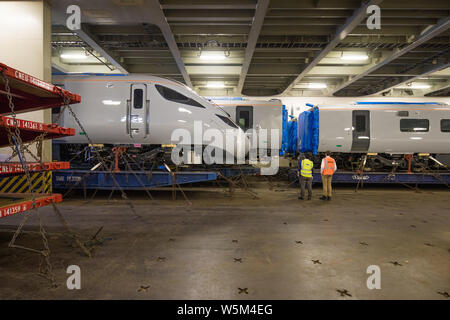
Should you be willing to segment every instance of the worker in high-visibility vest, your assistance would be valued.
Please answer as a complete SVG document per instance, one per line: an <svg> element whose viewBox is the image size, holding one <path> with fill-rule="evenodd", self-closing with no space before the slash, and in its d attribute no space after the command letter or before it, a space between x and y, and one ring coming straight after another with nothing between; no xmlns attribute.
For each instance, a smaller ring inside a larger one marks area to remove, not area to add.
<svg viewBox="0 0 450 320"><path fill-rule="evenodd" d="M311 200L312 196L312 185L313 161L311 161L312 157L313 156L309 153L303 157L299 163L299 183L301 187L301 193L298 199L303 200L304 200L305 192L305 185L306 185L308 192L308 200Z"/></svg>
<svg viewBox="0 0 450 320"><path fill-rule="evenodd" d="M331 200L332 194L332 177L335 172L337 169L336 161L330 156L330 152L325 152L325 156L322 160L321 165L321 172L323 188L323 194L321 198L319 199L324 200Z"/></svg>

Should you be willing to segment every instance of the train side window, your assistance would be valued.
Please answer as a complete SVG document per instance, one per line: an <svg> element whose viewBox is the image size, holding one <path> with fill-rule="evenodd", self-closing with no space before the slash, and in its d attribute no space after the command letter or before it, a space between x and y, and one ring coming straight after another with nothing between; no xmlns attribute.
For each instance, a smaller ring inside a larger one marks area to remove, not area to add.
<svg viewBox="0 0 450 320"><path fill-rule="evenodd" d="M441 132L450 132L450 119L441 119Z"/></svg>
<svg viewBox="0 0 450 320"><path fill-rule="evenodd" d="M237 106L236 109L236 123L240 126L242 130L246 131L251 128L253 128L253 106Z"/></svg>
<svg viewBox="0 0 450 320"><path fill-rule="evenodd" d="M400 131L403 132L428 132L429 130L429 120L427 119L401 119L400 122Z"/></svg>
<svg viewBox="0 0 450 320"><path fill-rule="evenodd" d="M250 116L250 112L248 111L241 111L239 115L239 125L243 130L247 130L249 128Z"/></svg>
<svg viewBox="0 0 450 320"><path fill-rule="evenodd" d="M356 132L365 132L366 130L366 116L364 115L356 115L355 118L355 128Z"/></svg>
<svg viewBox="0 0 450 320"><path fill-rule="evenodd" d="M133 108L136 109L142 109L143 107L144 102L143 95L143 89L134 89L133 94Z"/></svg>
<svg viewBox="0 0 450 320"><path fill-rule="evenodd" d="M160 95L167 100L192 106L196 107L205 108L205 107L196 101L183 95L180 93L174 90L161 85L155 85L155 86Z"/></svg>

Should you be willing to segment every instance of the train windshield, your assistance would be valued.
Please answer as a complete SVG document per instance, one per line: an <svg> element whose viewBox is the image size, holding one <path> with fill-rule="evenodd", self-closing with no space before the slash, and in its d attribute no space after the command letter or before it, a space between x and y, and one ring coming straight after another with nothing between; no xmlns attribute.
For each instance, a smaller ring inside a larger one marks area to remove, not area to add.
<svg viewBox="0 0 450 320"><path fill-rule="evenodd" d="M155 86L160 95L167 100L192 106L201 108L205 108L206 107L202 105L198 102L190 98L185 96L177 91L167 87L157 84Z"/></svg>

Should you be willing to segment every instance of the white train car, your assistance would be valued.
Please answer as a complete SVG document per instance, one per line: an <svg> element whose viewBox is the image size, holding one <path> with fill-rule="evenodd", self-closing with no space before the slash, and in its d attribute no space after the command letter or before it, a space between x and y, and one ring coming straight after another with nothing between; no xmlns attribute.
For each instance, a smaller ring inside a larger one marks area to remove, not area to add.
<svg viewBox="0 0 450 320"><path fill-rule="evenodd" d="M450 105L435 103L379 102L359 102L351 105L321 105L299 114L299 131L298 142L299 152L311 152L315 154L327 151L341 154L352 153L366 154L371 153L393 155L418 154L430 154L439 155L450 154Z"/></svg>
<svg viewBox="0 0 450 320"><path fill-rule="evenodd" d="M261 129L266 129L268 133L267 136L267 145L270 149L272 145L271 136L272 129L276 129L278 133L278 140L276 145L277 147L272 149L280 150L282 139L282 115L283 105L281 101L282 100L274 99L268 101L254 100L216 100L212 99L212 101L226 111L229 115L242 130L246 131L253 128L256 133ZM275 154L280 154L277 150Z"/></svg>
<svg viewBox="0 0 450 320"><path fill-rule="evenodd" d="M189 131L194 141L194 121L200 121L204 132L208 129L217 129L225 135L226 129L235 131L237 137L239 132L244 138L235 138L234 149L229 152L235 152L241 148L248 149L248 142L242 131L224 111L197 94L193 90L181 83L163 78L146 75L130 75L126 76L87 76L55 77L54 82L70 91L82 95L82 102L72 109L86 130L93 143L118 145L123 144L160 145L175 143L171 140L174 129L185 129ZM63 126L76 128L76 136L63 138L59 141L68 144L86 144L87 140L84 133L80 130L72 117L66 109L58 123ZM198 144L195 140L192 145Z"/></svg>

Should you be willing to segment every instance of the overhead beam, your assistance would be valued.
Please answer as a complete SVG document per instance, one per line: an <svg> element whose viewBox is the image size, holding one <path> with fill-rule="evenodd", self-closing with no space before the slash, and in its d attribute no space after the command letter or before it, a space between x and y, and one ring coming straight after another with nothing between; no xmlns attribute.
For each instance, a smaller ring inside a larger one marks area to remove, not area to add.
<svg viewBox="0 0 450 320"><path fill-rule="evenodd" d="M184 26L173 26L172 29L173 33L179 35L207 35L211 34L224 35L247 35L250 30L250 24L244 26L240 25L236 26L237 25L224 25L216 24L213 29L209 25L204 26L196 24L198 25Z"/></svg>
<svg viewBox="0 0 450 320"><path fill-rule="evenodd" d="M215 1L201 1L191 2L183 0L165 0L161 6L163 10L170 9L179 9L183 10L187 9L191 9L195 10L200 9L212 10L225 9L255 9L255 0L227 0Z"/></svg>
<svg viewBox="0 0 450 320"><path fill-rule="evenodd" d="M244 61L242 66L240 75L238 85L236 89L237 94L241 94L244 84L245 80L255 49L258 38L263 25L265 16L267 12L270 0L259 0L256 7L255 14L248 37L247 46L245 50L244 57Z"/></svg>
<svg viewBox="0 0 450 320"><path fill-rule="evenodd" d="M270 9L296 10L301 9L316 9L322 10L326 9L333 10L356 9L360 6L360 1L354 0L322 0L318 1L312 0L277 0L272 4ZM392 9L396 9L404 11L411 10L448 10L448 2L444 0L429 0L425 1L421 0L397 0L393 1L386 1L383 5L382 10Z"/></svg>
<svg viewBox="0 0 450 320"><path fill-rule="evenodd" d="M155 75L169 76L171 77L175 76L179 76L179 72L177 66L174 64L133 64L129 66L129 68L130 72L135 73L149 73Z"/></svg>
<svg viewBox="0 0 450 320"><path fill-rule="evenodd" d="M95 35L93 35L85 24L82 24L80 29L74 31L74 33L93 49L112 64L116 69L120 70L121 73L125 74L129 73L125 65L118 60L113 53L108 50L104 48L99 44L98 40Z"/></svg>
<svg viewBox="0 0 450 320"><path fill-rule="evenodd" d="M436 86L434 86L431 88L422 92L425 95L423 96L431 95L436 92L447 89L450 89L450 80L447 80L447 81L440 85Z"/></svg>
<svg viewBox="0 0 450 320"><path fill-rule="evenodd" d="M446 30L450 27L450 16L440 19L437 24L421 35L413 42L404 48L395 50L388 56L380 62L360 74L350 78L342 83L334 89L331 93L334 94L339 91L351 84L375 71L376 70L388 64L396 59L401 56L414 49L437 35Z"/></svg>
<svg viewBox="0 0 450 320"><path fill-rule="evenodd" d="M293 81L287 87L283 92L284 93L288 92L291 89L308 74L309 71L313 68L329 53L339 44L342 39L343 39L367 17L367 7L371 5L379 5L383 0L372 0L365 3L357 10L354 13L351 17L347 19L345 24L340 27L337 31L334 37L326 47L322 51L318 52L312 60Z"/></svg>
<svg viewBox="0 0 450 320"><path fill-rule="evenodd" d="M186 9L184 10L165 10L165 16L169 22L182 21L244 21L252 21L254 14L254 10L210 10L198 10Z"/></svg>
<svg viewBox="0 0 450 320"><path fill-rule="evenodd" d="M372 94L381 94L381 93L392 89L399 86L404 85L408 83L416 80L420 78L425 77L441 70L443 70L450 67L450 63L440 65L426 68L421 74L411 77L407 79L393 80L393 82L391 82L389 86L377 91Z"/></svg>
<svg viewBox="0 0 450 320"><path fill-rule="evenodd" d="M346 18L352 14L354 10L319 10L313 9L291 10L277 10L271 9L267 16L271 18ZM447 16L446 10L429 10L425 11L421 10L409 10L383 10L383 18L409 18L413 17L416 18L441 18Z"/></svg>
<svg viewBox="0 0 450 320"><path fill-rule="evenodd" d="M165 16L160 4L159 0L150 0L150 6L156 20L155 22L159 27L171 52L181 74L187 86L193 88L193 86L188 73L182 60L181 55L169 24Z"/></svg>
<svg viewBox="0 0 450 320"><path fill-rule="evenodd" d="M52 68L57 70L63 73L90 73L113 74L120 74L121 72L118 68L112 71L105 65L100 63L94 64L68 64L62 63L58 56L53 56L51 59Z"/></svg>
<svg viewBox="0 0 450 320"><path fill-rule="evenodd" d="M131 36L129 35L138 36L143 36L148 35L148 32L140 25L94 25L90 27L93 33L100 35L112 35L112 36L116 35Z"/></svg>

